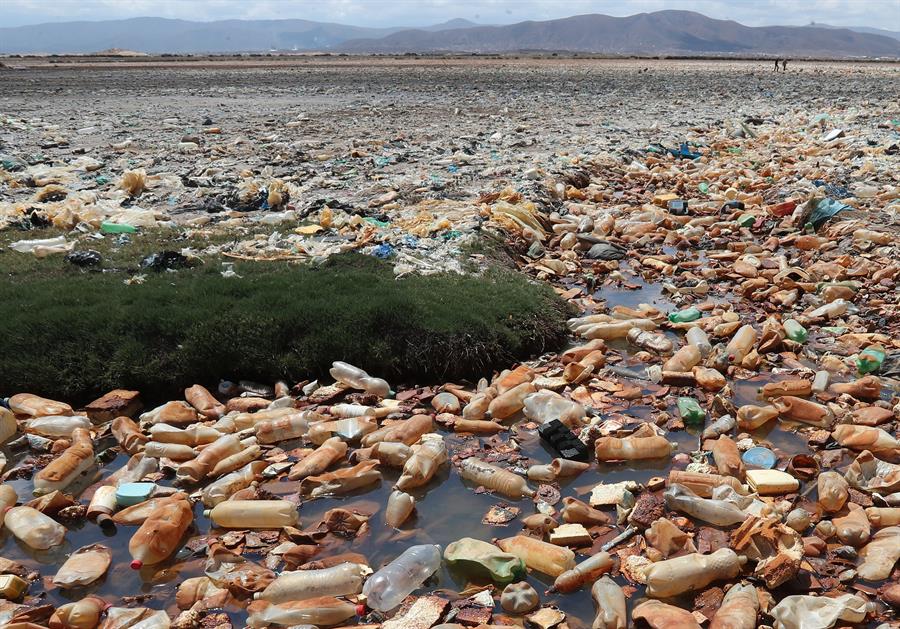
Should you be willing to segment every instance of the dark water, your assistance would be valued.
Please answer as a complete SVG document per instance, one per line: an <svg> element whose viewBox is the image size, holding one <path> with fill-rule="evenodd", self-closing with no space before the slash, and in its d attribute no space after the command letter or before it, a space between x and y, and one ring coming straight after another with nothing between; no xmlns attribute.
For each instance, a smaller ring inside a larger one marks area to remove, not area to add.
<svg viewBox="0 0 900 629"><path fill-rule="evenodd" d="M34 551L15 540L4 530L0 535L0 554L40 572L45 582L32 585L29 593L57 606L93 593L118 606L123 596L141 597L137 604L167 611L172 618L176 615L175 590L185 578L203 575L205 556L202 547L195 556L185 546L172 560L136 571L129 568L128 540L137 527L120 527L111 533L85 520L70 527L64 544L49 551ZM300 528L312 528L330 508L342 507L371 515L368 534L331 545L313 559L343 552L363 553L375 569L399 555L406 548L414 544L433 543L444 547L463 536L486 540L513 536L522 529L518 519L500 527L482 523L483 516L494 505L511 504L521 509L520 518L536 512L531 500L511 501L485 493L477 494L457 474L453 466L445 465L429 485L410 491L416 498L417 513L398 531L385 526L382 512L399 471L383 467L381 483L348 496L302 502ZM561 494L587 499L593 485L630 480L645 484L651 477L666 476L671 468L671 457L657 460L618 464L596 464L576 478L561 483ZM65 591L53 587L49 580L71 551L91 543L103 543L112 550L113 564L105 577L88 588ZM567 614L570 627L590 626L595 613L588 588L565 595L543 595L553 579L532 571L526 580L542 595L542 603L556 605ZM776 450L781 468L792 454L810 452L803 437L791 425L773 421L754 433L754 439ZM600 292L607 303L635 307L648 302L665 311L677 308L658 287L641 284L640 289L605 288ZM541 444L536 433L517 426L510 434L534 463L546 463L556 455ZM734 405L758 403L757 391L764 383L789 377L764 374L750 379L731 382ZM467 584L465 576L452 573L444 566L422 589L462 590ZM678 453L691 453L699 448L699 430L671 431L667 437L678 444ZM195 523L185 541L223 532L214 528L202 514L203 505L195 505ZM109 475L126 463L128 457L120 454L92 479L85 479L72 489L76 494L92 481ZM275 495L295 494L297 483L270 481L263 487ZM22 502L29 500L33 489L31 480L11 480ZM473 441L445 432L451 454L460 447L472 445ZM773 593L777 599L790 594L805 593L800 583L789 583ZM636 405L621 411L625 415L645 419L652 408ZM6 450L10 470L30 454ZM814 481L802 482L800 493L815 501ZM243 626L245 614L242 610L227 610L236 626ZM639 586L628 602L630 610L640 599L643 589ZM610 348L629 356L630 348L614 341ZM115 444L108 437L96 445L96 452ZM691 609L692 597L688 595L674 602ZM266 557L247 551L245 557L262 563ZM674 408L675 393L666 400L671 414ZM619 575L616 580L624 586L628 582ZM162 479L160 485L171 485L171 479ZM295 444L281 444L287 451ZM852 460L846 456L841 466Z"/></svg>

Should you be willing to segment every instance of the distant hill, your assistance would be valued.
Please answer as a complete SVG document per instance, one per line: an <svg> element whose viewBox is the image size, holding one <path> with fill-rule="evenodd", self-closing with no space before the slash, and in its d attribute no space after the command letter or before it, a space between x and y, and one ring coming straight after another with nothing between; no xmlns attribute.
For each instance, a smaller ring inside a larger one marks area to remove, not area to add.
<svg viewBox="0 0 900 629"><path fill-rule="evenodd" d="M214 53L282 51L334 51L356 53L459 52L508 52L528 50L586 52L613 54L760 55L835 57L900 57L900 40L879 34L817 25L798 27L747 27L733 21L717 20L690 11L660 11L621 18L594 14L547 21L529 21L500 26L483 26L459 18L424 28L371 28L301 20L231 20L200 22L149 17L99 22L69 22L0 28L0 54L82 54L111 49L122 49L144 53Z"/></svg>
<svg viewBox="0 0 900 629"><path fill-rule="evenodd" d="M88 53L111 48L121 48L149 53L219 53L253 51L267 51L273 48L284 50L326 50L350 39L382 37L403 29L397 28L369 28L301 20L232 20L201 22L148 17L123 20L96 22L71 22L49 23L0 29L0 53Z"/></svg>
<svg viewBox="0 0 900 629"><path fill-rule="evenodd" d="M869 27L848 26L850 27L840 27L813 22L808 26L813 27L831 29L845 28L852 31L861 33L879 35L895 39L900 40L900 31L894 31Z"/></svg>
<svg viewBox="0 0 900 629"><path fill-rule="evenodd" d="M505 26L481 26L431 33L416 29L400 31L380 38L370 38L347 42L337 47L342 51L391 53L408 52L505 52L521 50L569 51L620 54L784 55L836 57L900 57L900 42L887 37L848 30L811 27L748 27L733 21L712 19L695 12L666 10L650 13L643 13L623 18L594 14L547 21L527 21Z"/></svg>

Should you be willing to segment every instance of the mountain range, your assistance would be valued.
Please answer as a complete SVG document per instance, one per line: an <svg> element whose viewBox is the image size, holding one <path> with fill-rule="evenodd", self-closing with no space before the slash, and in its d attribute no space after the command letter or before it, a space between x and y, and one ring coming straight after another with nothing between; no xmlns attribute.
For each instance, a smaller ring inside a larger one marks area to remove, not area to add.
<svg viewBox="0 0 900 629"><path fill-rule="evenodd" d="M401 53L454 52L494 53L524 51L578 52L620 55L657 55L661 54L733 56L779 55L844 58L853 57L877 57L900 58L900 40L892 37L892 32L859 27L854 30L825 25L749 27L733 21L712 19L696 12L668 10L622 17L593 14L546 21L527 21L508 25L486 26L459 19L423 28L373 28L303 20L230 20L199 22L150 17L98 22L67 22L0 28L0 54L84 54L110 49L124 49L152 54L171 53L185 54L282 51L325 51L347 53Z"/></svg>

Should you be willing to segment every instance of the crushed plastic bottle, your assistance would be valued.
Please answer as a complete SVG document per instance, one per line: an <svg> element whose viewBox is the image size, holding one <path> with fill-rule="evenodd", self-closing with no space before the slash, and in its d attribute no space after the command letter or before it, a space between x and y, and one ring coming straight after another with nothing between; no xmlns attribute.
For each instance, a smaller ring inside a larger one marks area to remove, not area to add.
<svg viewBox="0 0 900 629"><path fill-rule="evenodd" d="M422 585L424 581L437 571L441 564L441 548L436 545L427 544L410 547L391 562L376 572L367 579L363 588L363 593L366 597L368 606L376 611L385 612L397 607L405 597Z"/></svg>

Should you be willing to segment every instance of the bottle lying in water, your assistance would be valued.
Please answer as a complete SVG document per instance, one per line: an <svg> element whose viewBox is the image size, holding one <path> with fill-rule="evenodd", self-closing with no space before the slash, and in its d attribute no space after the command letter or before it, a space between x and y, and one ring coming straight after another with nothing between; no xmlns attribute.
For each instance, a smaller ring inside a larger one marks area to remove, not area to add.
<svg viewBox="0 0 900 629"><path fill-rule="evenodd" d="M368 606L377 611L386 612L396 607L441 566L441 548L436 545L425 544L410 547L398 557L371 576L365 583L363 590Z"/></svg>

